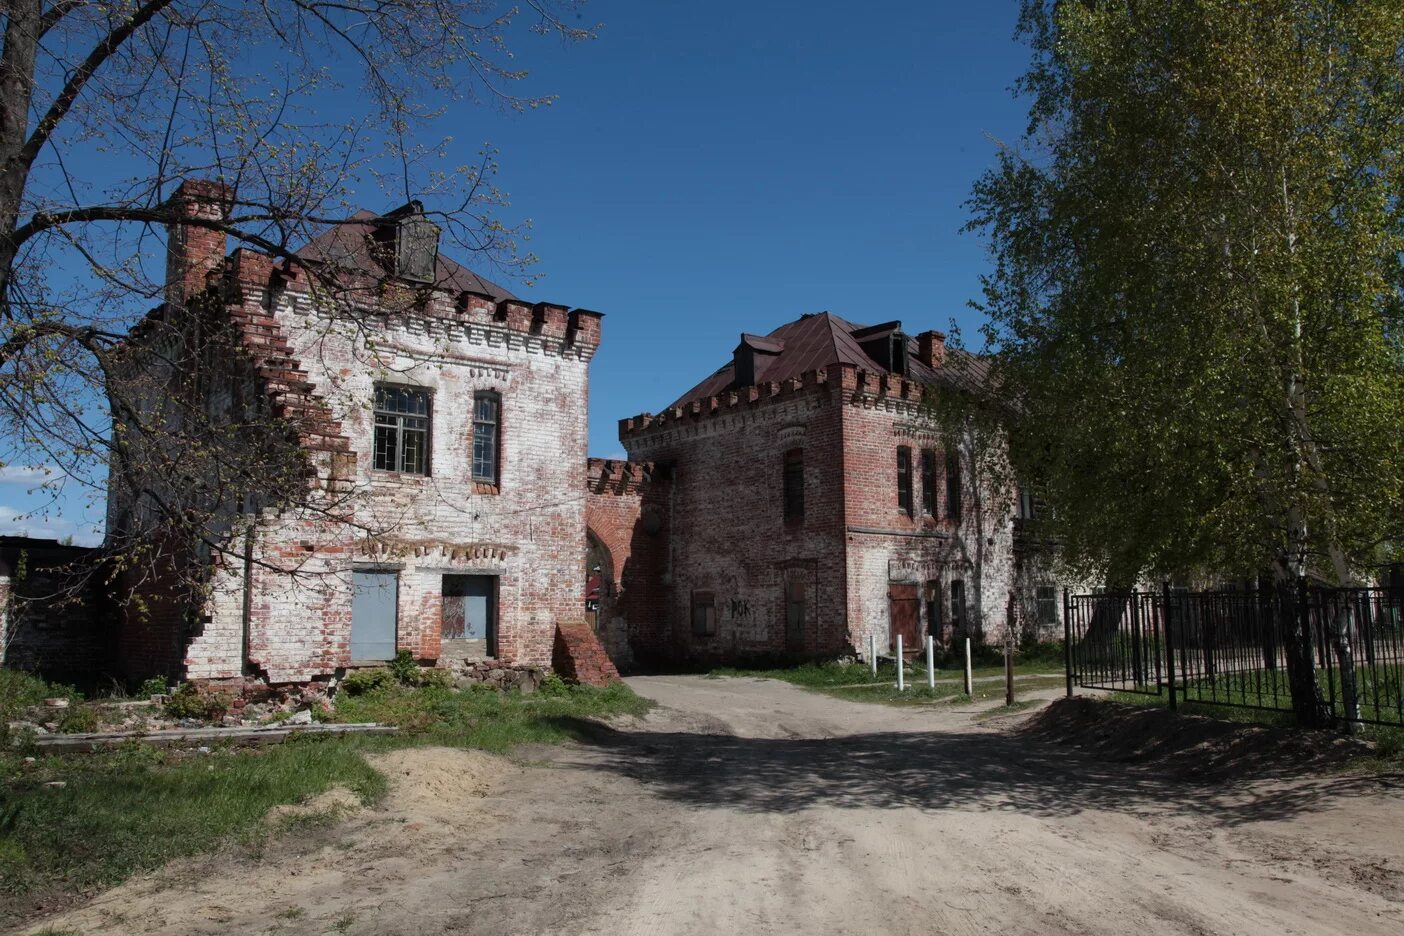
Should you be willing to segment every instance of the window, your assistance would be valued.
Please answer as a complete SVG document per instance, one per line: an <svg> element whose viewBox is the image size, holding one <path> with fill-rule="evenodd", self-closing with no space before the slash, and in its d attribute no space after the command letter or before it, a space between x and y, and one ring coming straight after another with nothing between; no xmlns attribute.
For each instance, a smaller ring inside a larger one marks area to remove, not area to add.
<svg viewBox="0 0 1404 936"><path fill-rule="evenodd" d="M949 588L950 600L950 618L953 629L957 634L964 636L965 621L966 613L964 593L964 584L962 580L951 581Z"/></svg>
<svg viewBox="0 0 1404 936"><path fill-rule="evenodd" d="M693 591L692 596L692 632L694 636L710 636L716 633L716 616L715 601L713 593L709 591Z"/></svg>
<svg viewBox="0 0 1404 936"><path fill-rule="evenodd" d="M1021 487L1019 490L1019 500L1017 518L1023 520L1031 520L1036 518L1036 502L1034 496L1028 490Z"/></svg>
<svg viewBox="0 0 1404 936"><path fill-rule="evenodd" d="M1058 621L1058 606L1056 590L1053 586L1039 586L1036 590L1036 620L1041 631L1056 628Z"/></svg>
<svg viewBox="0 0 1404 936"><path fill-rule="evenodd" d="M924 449L921 454L922 460L922 506L924 515L933 517L937 517L936 470L936 461L935 452L929 449Z"/></svg>
<svg viewBox="0 0 1404 936"><path fill-rule="evenodd" d="M425 475L429 474L430 401L428 391L421 388L388 386L377 386L375 390L373 467L378 470Z"/></svg>
<svg viewBox="0 0 1404 936"><path fill-rule="evenodd" d="M913 516L913 498L911 470L911 451L909 447L904 446L897 448L897 470L898 504L900 510L908 516Z"/></svg>
<svg viewBox="0 0 1404 936"><path fill-rule="evenodd" d="M793 449L785 453L783 473L783 503L784 519L786 523L802 522L804 514L804 470L802 449Z"/></svg>
<svg viewBox="0 0 1404 936"><path fill-rule="evenodd" d="M483 391L474 394L472 473L472 480L497 484L499 479L500 417L500 396L495 392Z"/></svg>
<svg viewBox="0 0 1404 936"><path fill-rule="evenodd" d="M926 601L927 633L941 643L944 639L942 633L942 622L941 583L936 580L931 580L926 583Z"/></svg>
<svg viewBox="0 0 1404 936"><path fill-rule="evenodd" d="M891 348L890 353L891 371L902 376L908 376L907 337L900 332L894 332L891 337Z"/></svg>
<svg viewBox="0 0 1404 936"><path fill-rule="evenodd" d="M956 522L960 521L962 512L961 489L961 472L957 453L953 449L946 452L946 505L947 517Z"/></svg>

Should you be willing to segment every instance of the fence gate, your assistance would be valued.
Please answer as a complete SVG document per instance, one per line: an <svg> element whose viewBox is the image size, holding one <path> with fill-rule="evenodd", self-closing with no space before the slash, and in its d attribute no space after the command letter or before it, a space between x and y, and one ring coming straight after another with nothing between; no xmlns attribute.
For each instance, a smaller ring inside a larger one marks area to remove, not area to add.
<svg viewBox="0 0 1404 936"><path fill-rule="evenodd" d="M1161 696L1165 686L1168 660L1164 642L1164 602L1155 593L1129 592L1064 596L1064 634L1069 690L1074 685L1097 689Z"/></svg>

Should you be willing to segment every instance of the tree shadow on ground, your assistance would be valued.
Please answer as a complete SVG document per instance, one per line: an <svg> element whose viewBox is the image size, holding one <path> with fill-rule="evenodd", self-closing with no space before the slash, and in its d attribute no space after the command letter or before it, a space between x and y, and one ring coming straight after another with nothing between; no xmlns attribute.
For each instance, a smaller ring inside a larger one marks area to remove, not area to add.
<svg viewBox="0 0 1404 936"><path fill-rule="evenodd" d="M1159 776L1153 766L1101 762L1078 750L1035 741L1015 734L878 732L823 739L746 738L723 734L621 730L588 720L564 719L567 728L590 745L578 767L609 772L635 781L664 799L704 808L726 808L757 813L791 813L812 807L1003 811L1042 817L1072 816L1085 811L1114 812L1151 819L1191 815L1228 825L1285 819L1326 808L1341 798L1383 792L1397 785L1398 778L1342 777L1303 782L1200 784L1176 776Z"/></svg>

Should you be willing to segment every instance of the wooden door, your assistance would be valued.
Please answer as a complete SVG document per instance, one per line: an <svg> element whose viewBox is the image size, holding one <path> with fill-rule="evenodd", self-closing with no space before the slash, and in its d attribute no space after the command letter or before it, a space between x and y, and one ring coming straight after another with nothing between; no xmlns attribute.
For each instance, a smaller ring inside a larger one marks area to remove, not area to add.
<svg viewBox="0 0 1404 936"><path fill-rule="evenodd" d="M902 636L904 656L915 656L921 649L918 588L917 584L893 583L889 587L890 647L895 651L897 636Z"/></svg>

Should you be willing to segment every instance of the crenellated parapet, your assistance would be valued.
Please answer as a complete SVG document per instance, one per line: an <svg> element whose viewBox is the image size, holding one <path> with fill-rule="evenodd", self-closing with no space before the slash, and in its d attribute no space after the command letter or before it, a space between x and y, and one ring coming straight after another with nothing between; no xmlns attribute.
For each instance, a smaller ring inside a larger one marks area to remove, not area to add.
<svg viewBox="0 0 1404 936"><path fill-rule="evenodd" d="M619 433L621 440L718 417L726 416L792 401L799 397L838 393L845 401L858 405L896 404L906 407L919 407L929 388L927 384L890 373L879 373L862 370L854 365L845 363L829 365L783 381L761 383L735 389L670 408L658 414L646 413L619 421Z"/></svg>
<svg viewBox="0 0 1404 936"><path fill-rule="evenodd" d="M515 299L497 299L485 293L469 291L454 292L440 287L403 285L384 280L377 281L356 272L338 273L338 280L344 280L346 303L375 312L376 306L412 310L414 315L450 322L470 323L539 338L552 345L592 355L600 343L603 313L549 302L530 303ZM318 282L304 262L290 259L279 262L267 255L241 247L231 255L226 265L225 291L233 300L259 297L267 304L283 293L310 297L326 287Z"/></svg>
<svg viewBox="0 0 1404 936"><path fill-rule="evenodd" d="M636 462L609 459L589 458L587 462L587 492L598 494L638 494L656 479L656 466L651 462Z"/></svg>

